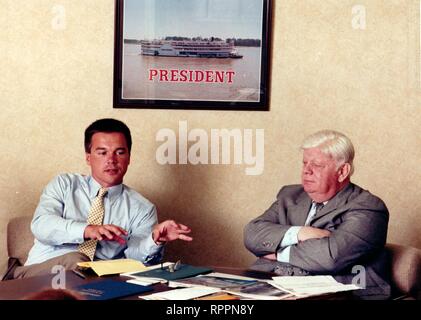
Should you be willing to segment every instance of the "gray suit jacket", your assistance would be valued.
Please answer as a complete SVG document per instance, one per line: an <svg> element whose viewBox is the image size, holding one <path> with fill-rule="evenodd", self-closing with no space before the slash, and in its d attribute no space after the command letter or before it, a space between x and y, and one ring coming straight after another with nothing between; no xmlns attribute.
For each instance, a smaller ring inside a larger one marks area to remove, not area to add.
<svg viewBox="0 0 421 320"><path fill-rule="evenodd" d="M250 268L255 270L273 272L284 275L330 274L343 283L352 283L352 279L362 279L362 265L365 271L366 289L355 291L355 295L361 298L384 299L390 297L390 263L384 249L386 240L389 215L386 207L382 200L356 185L351 183L333 197L317 214L310 222L310 226L325 229L332 231L330 237L319 239L310 239L291 246L289 264L282 263L261 258ZM277 200L261 215L246 225L244 232L244 243L248 250L259 257L282 250L280 244L287 230L292 226L304 226L311 206L311 200L301 185L284 186L277 195Z"/></svg>

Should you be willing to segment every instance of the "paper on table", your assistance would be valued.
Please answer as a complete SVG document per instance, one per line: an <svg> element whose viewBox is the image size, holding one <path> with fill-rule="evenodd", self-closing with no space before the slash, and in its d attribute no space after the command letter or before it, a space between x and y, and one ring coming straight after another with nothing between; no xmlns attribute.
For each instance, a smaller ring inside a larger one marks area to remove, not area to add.
<svg viewBox="0 0 421 320"><path fill-rule="evenodd" d="M162 280L160 279L146 278L142 279L138 278L132 278L134 279L126 280L126 282L134 284L143 286L147 286L158 283L162 283Z"/></svg>
<svg viewBox="0 0 421 320"><path fill-rule="evenodd" d="M204 286L217 288L224 289L232 288L236 288L252 284L257 282L256 279L241 277L239 278L233 275L226 274L222 273L218 273L214 272L208 274L191 277L169 281L169 287L191 287Z"/></svg>
<svg viewBox="0 0 421 320"><path fill-rule="evenodd" d="M127 280L127 282L136 284L141 285L147 285L159 283L163 283L167 282L166 280L158 278L147 277L143 277L132 274L138 273L140 271L135 271L131 272L125 272L120 274L121 276L125 276L133 278L131 280ZM173 263L170 262L164 262L166 263L156 265L146 267L145 265L144 270L140 270L142 271L151 270L163 267L167 267Z"/></svg>
<svg viewBox="0 0 421 320"><path fill-rule="evenodd" d="M242 297L251 299L262 300L282 300L291 297L291 294L280 288L269 283L269 281L265 281L261 280L247 285L237 287L227 288L222 291Z"/></svg>
<svg viewBox="0 0 421 320"><path fill-rule="evenodd" d="M343 291L355 290L362 289L356 285L350 284L346 285L338 282L331 276L296 276L292 277L288 276L280 276L276 277L273 277L273 283L270 283L284 290L293 294L300 295L309 295L331 293Z"/></svg>
<svg viewBox="0 0 421 320"><path fill-rule="evenodd" d="M259 279L249 277L241 276L233 274L221 273L217 272L213 272L206 275L209 276L224 278L231 279L246 280L257 280Z"/></svg>
<svg viewBox="0 0 421 320"><path fill-rule="evenodd" d="M97 261L79 262L77 265L82 268L90 268L99 276L114 274L118 274L128 272L137 272L146 270L146 267L139 261L131 259L117 259L113 260L105 260Z"/></svg>
<svg viewBox="0 0 421 320"><path fill-rule="evenodd" d="M242 297L238 296L223 292L217 292L217 293L201 297L195 299L200 300L240 300L241 298Z"/></svg>
<svg viewBox="0 0 421 320"><path fill-rule="evenodd" d="M188 287L190 288L176 289L168 291L160 292L149 295L143 296L138 297L147 300L188 300L216 293L221 291L217 288L207 287Z"/></svg>

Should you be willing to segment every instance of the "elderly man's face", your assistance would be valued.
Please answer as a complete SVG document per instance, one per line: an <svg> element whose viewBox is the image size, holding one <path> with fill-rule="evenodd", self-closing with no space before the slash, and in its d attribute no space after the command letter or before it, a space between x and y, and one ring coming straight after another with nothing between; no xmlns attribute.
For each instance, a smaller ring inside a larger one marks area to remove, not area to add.
<svg viewBox="0 0 421 320"><path fill-rule="evenodd" d="M323 153L317 148L310 148L303 151L302 183L304 189L313 200L317 202L321 202L326 201L333 197L341 188L341 184L339 181L339 172L336 168L336 162L332 157Z"/></svg>

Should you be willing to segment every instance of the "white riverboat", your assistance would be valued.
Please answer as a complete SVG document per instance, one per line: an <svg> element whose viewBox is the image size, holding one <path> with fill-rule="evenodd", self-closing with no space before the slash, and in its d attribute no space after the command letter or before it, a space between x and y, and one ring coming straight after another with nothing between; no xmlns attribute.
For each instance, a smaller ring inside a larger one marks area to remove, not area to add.
<svg viewBox="0 0 421 320"><path fill-rule="evenodd" d="M202 40L198 41L188 40L183 40L179 41L175 40L143 40L141 43L141 55L158 56L181 57L217 58L242 58L242 55L238 54L233 43L222 41L206 41Z"/></svg>

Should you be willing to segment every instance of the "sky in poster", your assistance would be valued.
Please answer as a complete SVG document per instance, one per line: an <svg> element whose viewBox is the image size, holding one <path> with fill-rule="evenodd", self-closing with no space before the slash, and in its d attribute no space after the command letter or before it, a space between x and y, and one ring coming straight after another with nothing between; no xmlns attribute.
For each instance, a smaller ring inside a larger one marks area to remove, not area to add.
<svg viewBox="0 0 421 320"><path fill-rule="evenodd" d="M124 19L124 38L141 40L146 39L160 39L167 36L199 37L218 37L223 39L232 38L238 38L261 39L263 4L263 0L125 0Z"/></svg>

